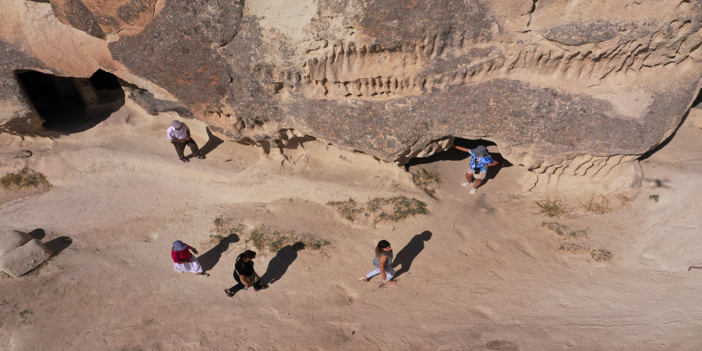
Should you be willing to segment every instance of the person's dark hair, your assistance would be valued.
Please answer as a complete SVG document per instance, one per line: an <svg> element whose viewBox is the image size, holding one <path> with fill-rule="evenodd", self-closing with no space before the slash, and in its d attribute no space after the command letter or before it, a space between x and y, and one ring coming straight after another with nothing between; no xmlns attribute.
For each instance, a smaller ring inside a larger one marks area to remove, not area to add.
<svg viewBox="0 0 702 351"><path fill-rule="evenodd" d="M382 250L384 249L391 246L389 242L385 240L380 240L382 241L379 241L375 249L375 253L376 257L380 257L382 255L387 254Z"/></svg>
<svg viewBox="0 0 702 351"><path fill-rule="evenodd" d="M251 250L246 250L237 257L236 261L238 261L241 259L245 258L254 259L257 253Z"/></svg>

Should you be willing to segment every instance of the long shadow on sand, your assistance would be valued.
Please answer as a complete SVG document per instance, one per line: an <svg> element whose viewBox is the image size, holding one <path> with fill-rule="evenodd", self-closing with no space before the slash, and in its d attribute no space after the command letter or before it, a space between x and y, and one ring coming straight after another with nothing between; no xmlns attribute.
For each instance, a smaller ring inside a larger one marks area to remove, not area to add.
<svg viewBox="0 0 702 351"><path fill-rule="evenodd" d="M288 245L280 249L275 256L270 262L266 271L260 279L262 285L272 284L280 280L285 273L298 256L297 252L305 248L305 246L302 242L298 242L292 245Z"/></svg>
<svg viewBox="0 0 702 351"><path fill-rule="evenodd" d="M72 239L66 236L61 236L43 243L47 248L56 255L71 245ZM28 234L31 237L38 240L43 240L46 236L45 230L41 228L38 228L26 234Z"/></svg>
<svg viewBox="0 0 702 351"><path fill-rule="evenodd" d="M433 234L429 231L425 231L420 234L414 236L406 246L399 251L393 260L392 267L395 268L401 265L402 267L396 271L395 277L398 277L404 273L409 271L413 261L424 248L424 242L429 241Z"/></svg>
<svg viewBox="0 0 702 351"><path fill-rule="evenodd" d="M238 242L240 240L238 235L234 234L230 234L230 235L223 239L214 247L202 255L198 257L198 261L199 261L203 271L208 271L212 269L217 264L220 259L223 252L227 251L229 244Z"/></svg>
<svg viewBox="0 0 702 351"><path fill-rule="evenodd" d="M208 154L212 151L219 145L225 142L221 139L212 134L211 130L207 126L206 131L208 136L208 140L205 145L203 145L200 149L199 154L204 156Z"/></svg>

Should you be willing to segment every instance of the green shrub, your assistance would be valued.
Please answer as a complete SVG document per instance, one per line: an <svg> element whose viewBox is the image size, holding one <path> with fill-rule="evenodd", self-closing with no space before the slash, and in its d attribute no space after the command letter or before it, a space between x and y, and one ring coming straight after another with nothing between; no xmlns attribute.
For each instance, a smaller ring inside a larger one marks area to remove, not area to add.
<svg viewBox="0 0 702 351"><path fill-rule="evenodd" d="M562 200L552 200L548 199L544 201L536 201L536 204L541 208L540 212L549 217L557 217L569 211Z"/></svg>

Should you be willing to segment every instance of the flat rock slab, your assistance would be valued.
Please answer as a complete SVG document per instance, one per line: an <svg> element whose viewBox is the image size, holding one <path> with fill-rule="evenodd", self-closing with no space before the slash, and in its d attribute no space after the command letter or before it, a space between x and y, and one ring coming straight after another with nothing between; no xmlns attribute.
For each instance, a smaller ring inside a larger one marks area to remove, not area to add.
<svg viewBox="0 0 702 351"><path fill-rule="evenodd" d="M21 246L7 253L0 258L0 270L4 271L8 274L16 278L21 276L32 270L51 257L53 254L48 248L37 239L34 239Z"/></svg>
<svg viewBox="0 0 702 351"><path fill-rule="evenodd" d="M32 237L27 234L26 233L14 230L6 230L1 232L0 233L0 257L13 250L20 247L25 244L32 240Z"/></svg>

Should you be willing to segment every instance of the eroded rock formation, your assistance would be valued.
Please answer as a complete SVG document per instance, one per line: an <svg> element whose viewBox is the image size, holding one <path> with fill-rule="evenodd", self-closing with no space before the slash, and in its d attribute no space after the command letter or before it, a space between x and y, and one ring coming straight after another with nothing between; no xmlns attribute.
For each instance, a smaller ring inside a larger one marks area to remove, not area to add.
<svg viewBox="0 0 702 351"><path fill-rule="evenodd" d="M662 0L467 0L463 1L417 0L390 1L370 0L272 0L217 2L198 0L51 0L51 4L4 0L0 20L5 24L0 32L0 120L8 131L28 132L39 128L39 120L12 74L17 70L30 69L64 76L87 77L100 67L162 99L180 102L213 130L233 140L273 140L308 135L402 164L413 157L426 156L450 146L453 137L494 140L505 159L527 170L523 187L528 190L577 190L609 192L638 186L642 177L636 158L663 142L676 128L700 90L702 5L700 1Z"/></svg>

